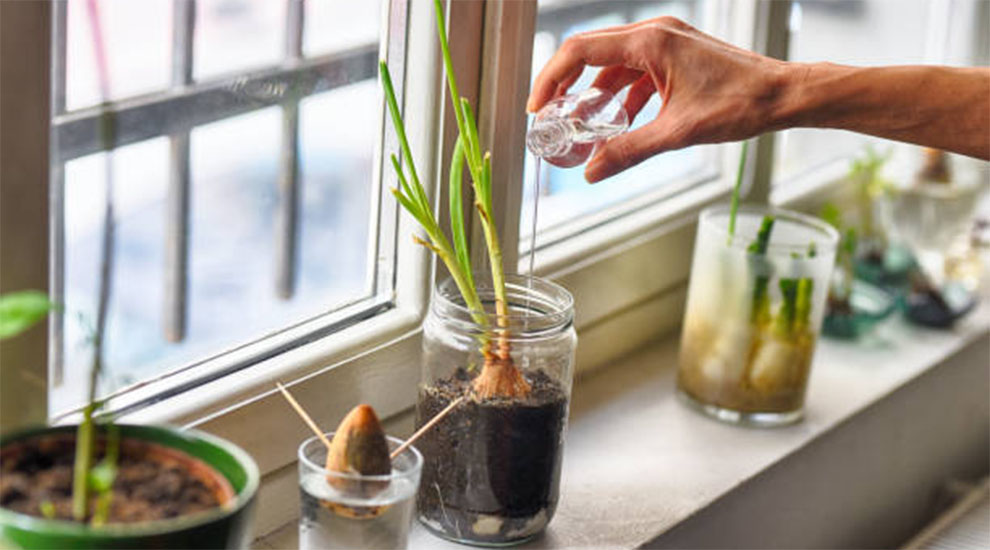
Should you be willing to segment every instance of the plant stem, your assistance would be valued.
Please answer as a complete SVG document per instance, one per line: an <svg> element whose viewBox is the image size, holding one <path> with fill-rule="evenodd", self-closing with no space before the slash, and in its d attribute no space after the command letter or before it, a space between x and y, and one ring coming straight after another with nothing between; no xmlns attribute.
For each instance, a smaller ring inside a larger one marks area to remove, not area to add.
<svg viewBox="0 0 990 550"><path fill-rule="evenodd" d="M728 239L727 244L731 244L735 233L737 212L739 206L741 185L743 179L744 171L747 159L748 147L748 141L744 141L742 147L736 178L731 198L730 213L728 229Z"/></svg>
<svg viewBox="0 0 990 550"><path fill-rule="evenodd" d="M92 419L93 407L91 402L83 411L83 420L77 428L76 439L76 449L73 474L72 509L73 518L77 521L85 521L88 511L88 474L92 465L93 449L93 423Z"/></svg>
<svg viewBox="0 0 990 550"><path fill-rule="evenodd" d="M769 300L768 289L770 276L764 272L769 268L765 256L775 220L773 216L766 215L763 219L755 241L747 249L751 267L756 273L752 299L751 322L758 323L765 322L769 317Z"/></svg>
<svg viewBox="0 0 990 550"><path fill-rule="evenodd" d="M87 476L93 461L94 441L93 415L99 406L96 402L97 387L103 364L104 340L107 319L112 272L115 232L113 201L113 172L108 153L106 159L106 192L104 208L103 233L96 322L93 338L93 353L89 379L88 402L83 414L83 420L77 429L72 501L73 517L78 521L83 521L87 515L88 501ZM100 132L101 142L108 145L113 143L113 134L115 127L113 112L105 105L101 119Z"/></svg>
<svg viewBox="0 0 990 550"><path fill-rule="evenodd" d="M101 485L97 490L97 501L92 520L92 524L96 526L105 524L109 516L113 495L113 481L116 476L119 457L120 438L119 429L116 425L107 424L107 444L104 458L100 465L105 471L105 478L101 480Z"/></svg>

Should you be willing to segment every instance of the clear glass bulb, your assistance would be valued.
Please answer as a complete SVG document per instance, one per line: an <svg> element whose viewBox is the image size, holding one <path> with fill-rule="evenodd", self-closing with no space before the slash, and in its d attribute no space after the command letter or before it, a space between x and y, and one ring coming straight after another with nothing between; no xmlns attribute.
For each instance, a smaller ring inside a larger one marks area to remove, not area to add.
<svg viewBox="0 0 990 550"><path fill-rule="evenodd" d="M565 95L546 104L535 116L527 135L527 148L534 154L554 165L566 168L583 164L590 156L596 145L626 131L629 125L627 113L614 95L607 91L596 88L590 88L581 92Z"/></svg>

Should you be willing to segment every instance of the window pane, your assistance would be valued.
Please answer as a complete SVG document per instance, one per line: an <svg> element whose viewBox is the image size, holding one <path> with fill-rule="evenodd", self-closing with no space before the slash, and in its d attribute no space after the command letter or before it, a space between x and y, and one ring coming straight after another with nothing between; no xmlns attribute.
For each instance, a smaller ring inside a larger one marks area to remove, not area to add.
<svg viewBox="0 0 990 550"><path fill-rule="evenodd" d="M102 30L110 88L110 99L117 99L166 88L169 77L171 23L172 4L171 0L98 0L91 15L84 0L67 1L66 40L66 109L72 110L94 105L101 101L92 26L95 17Z"/></svg>
<svg viewBox="0 0 990 550"><path fill-rule="evenodd" d="M304 51L307 56L315 56L376 43L378 42L382 3L369 0L358 1L350 0L311 0L304 3L305 11Z"/></svg>
<svg viewBox="0 0 990 550"><path fill-rule="evenodd" d="M537 233L542 241L546 231L609 208L695 174L699 174L714 167L712 147L694 147L657 156L635 167L595 185L590 185L584 180L583 167L563 169L541 163L539 208ZM534 78L565 39L575 33L666 15L672 15L696 25L701 25L702 2L691 1L645 2L641 0L610 0L585 2L540 2L534 45L532 74ZM535 158L527 152L525 172L526 176L520 226L521 248L528 251L532 227L532 206L534 193ZM640 127L655 118L659 111L661 102L655 95L634 121L632 128ZM599 69L588 67L571 90L580 90L590 86ZM619 97L625 99L623 91Z"/></svg>
<svg viewBox="0 0 990 550"><path fill-rule="evenodd" d="M978 2L946 2L927 0L903 0L895 2L884 0L802 0L793 4L790 20L790 59L803 62L829 62L860 66L937 63L969 64L978 33L974 27L979 24L975 12ZM867 143L885 141L850 132L818 129L794 129L778 134L778 150L775 156L775 183L781 182L827 163L856 153Z"/></svg>
<svg viewBox="0 0 990 550"><path fill-rule="evenodd" d="M338 303L361 293L372 275L369 271L369 236L373 236L371 209L373 191L372 172L376 144L381 138L380 129L366 121L382 100L376 79L365 81L311 97L303 102L301 108L301 177L302 181L300 294L311 302Z"/></svg>
<svg viewBox="0 0 990 550"><path fill-rule="evenodd" d="M194 45L194 78L198 80L276 64L282 58L286 12L286 0L197 0Z"/></svg>
<svg viewBox="0 0 990 550"><path fill-rule="evenodd" d="M161 331L162 316L165 225L164 204L168 182L168 140L159 138L117 149L110 155L113 178L115 217L115 243L105 355L104 379L115 386L128 383L160 362L158 354L169 349ZM66 243L64 261L64 336L60 344L64 359L62 383L54 385L50 401L61 410L84 404L91 357L90 337L95 324L103 226L103 210L107 187L106 154L100 153L71 161L65 165L64 216Z"/></svg>

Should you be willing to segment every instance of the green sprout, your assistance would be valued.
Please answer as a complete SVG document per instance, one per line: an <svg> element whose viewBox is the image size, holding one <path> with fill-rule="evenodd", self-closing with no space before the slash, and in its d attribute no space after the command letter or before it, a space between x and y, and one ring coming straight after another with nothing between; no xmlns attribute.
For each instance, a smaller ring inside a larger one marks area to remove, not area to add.
<svg viewBox="0 0 990 550"><path fill-rule="evenodd" d="M90 476L94 461L95 447L95 413L105 404L96 399L99 378L103 369L103 360L111 284L115 230L113 200L112 171L108 170L107 190L104 205L99 284L97 295L97 312L91 340L93 350L89 374L87 404L83 410L83 419L77 428L72 499L72 516L77 521L84 521L89 513ZM106 107L103 113L100 136L102 142L110 149L115 125L115 117L112 110ZM97 495L110 489L94 491Z"/></svg>
<svg viewBox="0 0 990 550"><path fill-rule="evenodd" d="M438 36L442 52L445 72L458 130L451 163L449 187L451 240L447 238L435 216L415 167L388 67L384 61L380 62L380 71L389 113L398 138L404 165L395 154L389 155L400 186L392 191L399 204L416 219L427 235L427 240L414 236L414 241L435 253L446 266L471 313L472 319L487 331L492 325L481 301L471 269L465 216L462 205L463 194L462 185L463 172L465 164L472 182L474 208L478 213L488 252L495 303L495 315L499 346L493 351L490 338L483 338L484 367L473 385L473 392L483 398L498 396L514 397L528 394L531 389L511 359L508 332L508 304L502 255L493 210L491 153L487 151L483 153L476 122L469 101L459 95L446 33L446 25L441 0L434 0Z"/></svg>
<svg viewBox="0 0 990 550"><path fill-rule="evenodd" d="M892 155L893 150L889 149L882 153L877 152L871 145L867 145L862 156L853 160L850 166L848 178L856 187L856 194L860 219L860 229L859 234L872 245L882 249L886 246L884 235L878 229L874 220L873 203L876 199L891 189L891 183L881 175L882 170Z"/></svg>
<svg viewBox="0 0 990 550"><path fill-rule="evenodd" d="M770 266L765 257L775 220L774 216L768 215L763 218L755 240L747 248L751 265L756 273L752 298L751 322L764 323L770 316L770 302L768 289L770 278L769 270Z"/></svg>
<svg viewBox="0 0 990 550"><path fill-rule="evenodd" d="M88 486L97 495L95 508L91 520L93 526L104 525L109 517L110 507L113 495L112 489L118 469L120 438L119 429L116 425L110 424L107 427L107 439L106 448L103 460L91 469L87 477Z"/></svg>
<svg viewBox="0 0 990 550"><path fill-rule="evenodd" d="M46 500L40 501L39 509L43 517L47 519L55 519L57 514L56 508L54 504L51 500Z"/></svg>
<svg viewBox="0 0 990 550"><path fill-rule="evenodd" d="M842 295L837 297L847 299L851 294L854 275L854 260L858 245L858 233L855 227L845 227L841 210L835 204L827 203L821 208L820 217L835 228L840 233L841 238L837 253L836 261L837 267L843 274L841 288L835 289Z"/></svg>

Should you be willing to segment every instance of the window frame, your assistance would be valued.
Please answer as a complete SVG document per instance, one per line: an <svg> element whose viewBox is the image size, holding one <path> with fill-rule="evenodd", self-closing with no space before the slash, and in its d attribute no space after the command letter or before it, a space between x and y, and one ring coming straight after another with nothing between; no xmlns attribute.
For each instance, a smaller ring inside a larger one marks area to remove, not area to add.
<svg viewBox="0 0 990 550"><path fill-rule="evenodd" d="M297 228L299 171L299 108L304 99L339 86L323 76L342 72L375 78L380 46L361 46L338 52L302 57L303 1L286 0L284 58L274 65L192 81L194 1L173 3L173 19L187 23L174 29L172 80L165 90L111 101L118 130L109 150L158 137L169 138L169 195L167 199L166 297L165 331L181 340L184 334L189 253L188 244L191 132L202 126L271 107L279 107L282 121L279 166L280 201L276 223L279 241L276 247L277 292L291 297ZM423 266L400 267L397 248L398 208L384 188L396 184L391 168L383 164L382 149L397 149L397 138L390 124L385 125L384 108L378 113L376 126L382 129L384 147L376 151L373 163L368 263L373 277L361 297L326 314L299 320L262 337L219 349L213 354L151 376L110 394L108 409L121 416L262 363L290 350L396 308L406 308L395 284L400 280L422 277ZM100 105L65 111L65 81L67 2L54 2L51 8L53 69L51 185L52 189L51 290L54 301L64 302L64 166L68 161L105 150L98 133L105 109ZM388 45L385 54L396 82L404 82L407 3L390 0L384 3L379 43ZM52 338L49 347L51 378L61 379L63 315L58 311L51 316ZM287 93L255 97L231 93L231 88L265 89L290 83ZM79 413L81 406L54 412L53 421L60 421ZM392 326L403 315L386 316L386 326ZM400 103L404 100L405 86L396 90ZM148 119L161 121L148 127Z"/></svg>

